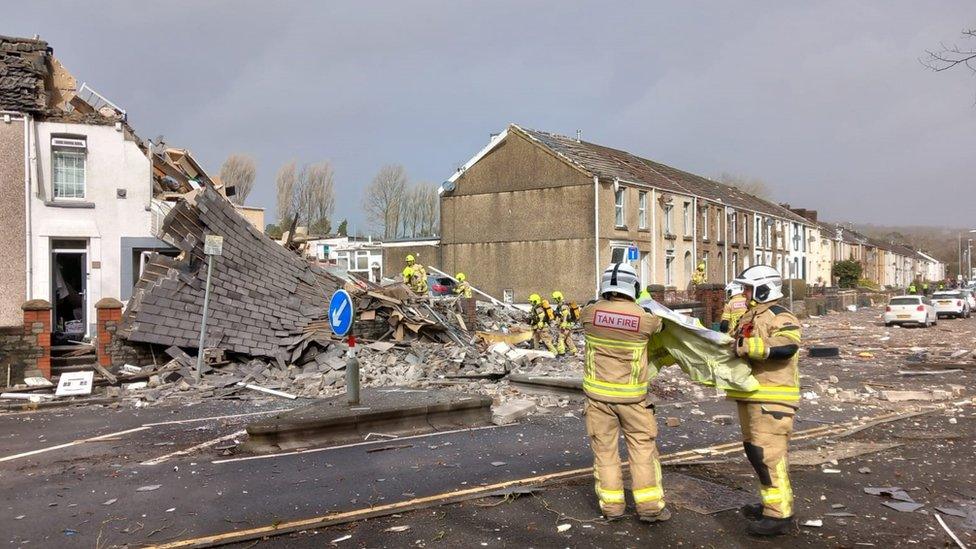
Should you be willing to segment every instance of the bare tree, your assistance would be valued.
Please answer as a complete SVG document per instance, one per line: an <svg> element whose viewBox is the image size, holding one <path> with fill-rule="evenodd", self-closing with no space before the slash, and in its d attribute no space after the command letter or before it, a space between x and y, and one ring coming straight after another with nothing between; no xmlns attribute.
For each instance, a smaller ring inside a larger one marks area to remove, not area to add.
<svg viewBox="0 0 976 549"><path fill-rule="evenodd" d="M291 161L280 168L276 176L276 192L277 206L276 210L279 225L284 231L292 216L293 212L292 207L294 189L297 179L297 166L295 161Z"/></svg>
<svg viewBox="0 0 976 549"><path fill-rule="evenodd" d="M299 220L309 227L318 227L320 231L327 233L331 230L331 218L335 205L334 172L330 163L326 161L304 166L299 174L295 192L293 197L294 211L298 213Z"/></svg>
<svg viewBox="0 0 976 549"><path fill-rule="evenodd" d="M331 226L331 218L335 205L334 172L329 161L303 166L299 172L295 161L283 165L276 178L277 192L277 212L281 229L294 233L295 228L300 225L310 227L314 226L323 232L328 232Z"/></svg>
<svg viewBox="0 0 976 549"><path fill-rule="evenodd" d="M236 189L232 199L236 204L244 204L245 200L253 188L256 174L256 165L254 159L248 155L238 154L232 154L225 160L220 169L219 177L221 181L225 186L232 186Z"/></svg>
<svg viewBox="0 0 976 549"><path fill-rule="evenodd" d="M744 176L722 172L717 179L721 183L734 187L748 194L768 200L772 198L771 192L768 186L763 180L756 178L749 178Z"/></svg>
<svg viewBox="0 0 976 549"><path fill-rule="evenodd" d="M439 197L436 185L428 183L420 183L415 190L415 197L416 203L415 207L418 211L418 223L417 236L428 237L436 235L439 221Z"/></svg>
<svg viewBox="0 0 976 549"><path fill-rule="evenodd" d="M385 165L379 172L367 188L363 200L363 207L370 222L382 230L385 239L390 239L396 237L401 221L401 208L405 198L407 180L404 168L399 165Z"/></svg>
<svg viewBox="0 0 976 549"><path fill-rule="evenodd" d="M918 60L929 69L939 72L947 70L961 64L969 68L972 72L976 73L976 48L971 47L967 48L954 44L949 46L944 43L940 43L940 48L934 51L926 50L926 55ZM963 37L969 39L976 39L976 28L972 29L967 29L962 31Z"/></svg>

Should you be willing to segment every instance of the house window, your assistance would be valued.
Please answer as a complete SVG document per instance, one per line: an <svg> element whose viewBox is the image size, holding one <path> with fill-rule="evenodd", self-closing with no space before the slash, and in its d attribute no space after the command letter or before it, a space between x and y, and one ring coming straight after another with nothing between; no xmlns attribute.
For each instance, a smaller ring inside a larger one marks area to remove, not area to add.
<svg viewBox="0 0 976 549"><path fill-rule="evenodd" d="M85 138L52 137L52 168L53 198L80 199L85 199L86 167L86 158L87 152Z"/></svg>
<svg viewBox="0 0 976 549"><path fill-rule="evenodd" d="M639 191L639 229L647 229L647 191Z"/></svg>
<svg viewBox="0 0 976 549"><path fill-rule="evenodd" d="M684 270L685 274L686 284L690 284L693 273L694 267L692 255L690 251L687 251L684 256Z"/></svg>
<svg viewBox="0 0 976 549"><path fill-rule="evenodd" d="M715 241L724 241L722 229L723 215L723 210L720 209L716 215L715 226Z"/></svg>
<svg viewBox="0 0 976 549"><path fill-rule="evenodd" d="M733 252L732 255L731 265L734 277L740 270L739 261L739 257L737 252Z"/></svg>
<svg viewBox="0 0 976 549"><path fill-rule="evenodd" d="M349 258L349 252L337 252L337 268L344 270L349 270L350 261Z"/></svg>
<svg viewBox="0 0 976 549"><path fill-rule="evenodd" d="M802 238L799 224L795 223L793 225L793 247L794 251L800 251L800 242Z"/></svg>
<svg viewBox="0 0 976 549"><path fill-rule="evenodd" d="M355 258L355 270L360 271L369 271L369 251L357 251Z"/></svg>
<svg viewBox="0 0 976 549"><path fill-rule="evenodd" d="M762 239L761 218L757 216L754 218L753 233L754 231L755 245L757 247L762 247Z"/></svg>
<svg viewBox="0 0 976 549"><path fill-rule="evenodd" d="M692 226L691 207L691 203L687 202L683 202L683 220L684 236L692 236Z"/></svg>
<svg viewBox="0 0 976 549"><path fill-rule="evenodd" d="M618 227L624 227L624 193L625 189L621 187L615 191L615 225Z"/></svg>
<svg viewBox="0 0 976 549"><path fill-rule="evenodd" d="M664 231L665 235L673 234L673 204L667 204L664 208Z"/></svg>
<svg viewBox="0 0 976 549"><path fill-rule="evenodd" d="M709 271L709 253L708 251L704 251L702 255L702 263L704 264L705 268L706 278Z"/></svg>
<svg viewBox="0 0 976 549"><path fill-rule="evenodd" d="M674 267L673 265L675 257L673 250L667 250L665 260L665 286L674 286L673 279L674 281L673 274Z"/></svg>
<svg viewBox="0 0 976 549"><path fill-rule="evenodd" d="M731 229L730 231L731 235L731 239L734 244L738 244L738 234L737 215L736 211L731 214Z"/></svg>
<svg viewBox="0 0 976 549"><path fill-rule="evenodd" d="M706 205L703 209L702 218L702 236L703 240L708 240L709 236L709 221L708 208Z"/></svg>

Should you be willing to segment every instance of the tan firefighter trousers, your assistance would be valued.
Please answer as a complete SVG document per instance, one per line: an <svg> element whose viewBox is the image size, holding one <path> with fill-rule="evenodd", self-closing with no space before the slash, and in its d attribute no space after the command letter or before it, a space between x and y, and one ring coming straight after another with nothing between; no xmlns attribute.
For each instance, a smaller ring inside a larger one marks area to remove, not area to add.
<svg viewBox="0 0 976 549"><path fill-rule="evenodd" d="M737 401L738 412L746 455L755 470L760 482L760 494L762 499L764 516L779 518L791 517L793 513L793 495L788 472L788 444L793 428L795 408L781 404Z"/></svg>
<svg viewBox="0 0 976 549"><path fill-rule="evenodd" d="M642 403L630 404L612 404L588 399L586 409L586 425L594 457L594 469L595 487L601 510L605 516L614 517L624 513L625 503L620 454L618 444L621 428L626 442L632 482L631 488L639 515L655 515L664 508L663 490L661 484L661 468L655 441L657 430L654 412Z"/></svg>

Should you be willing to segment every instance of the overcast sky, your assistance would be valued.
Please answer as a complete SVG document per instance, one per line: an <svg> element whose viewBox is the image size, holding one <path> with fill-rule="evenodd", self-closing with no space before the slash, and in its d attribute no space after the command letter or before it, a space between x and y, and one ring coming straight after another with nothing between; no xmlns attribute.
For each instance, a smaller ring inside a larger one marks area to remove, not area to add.
<svg viewBox="0 0 976 549"><path fill-rule="evenodd" d="M59 3L34 0L5 6L0 34L41 35L73 74L127 110L133 127L143 139L163 134L169 144L188 148L214 174L228 153L251 153L258 162L258 182L249 202L267 208L269 222L274 218L273 176L282 162L331 160L337 173L337 219L348 217L353 227L362 228L361 190L384 163L401 163L414 181L442 182L510 122L570 136L581 128L584 138L711 177L726 171L766 180L777 200L820 210L822 218L863 222L971 226L976 199L973 165L976 140L976 79L964 68L936 74L918 63L925 49L959 40L961 29L976 26L976 4L972 0L919 2L912 0L785 2L532 2L528 1L354 2L128 2Z"/></svg>

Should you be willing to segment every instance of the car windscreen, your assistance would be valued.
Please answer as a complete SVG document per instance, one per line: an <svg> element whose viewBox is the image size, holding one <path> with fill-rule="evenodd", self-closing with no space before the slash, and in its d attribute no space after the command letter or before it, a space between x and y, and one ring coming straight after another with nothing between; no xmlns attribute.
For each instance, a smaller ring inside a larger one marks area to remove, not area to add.
<svg viewBox="0 0 976 549"><path fill-rule="evenodd" d="M908 297L904 297L900 298L892 298L889 305L918 305L920 298Z"/></svg>

